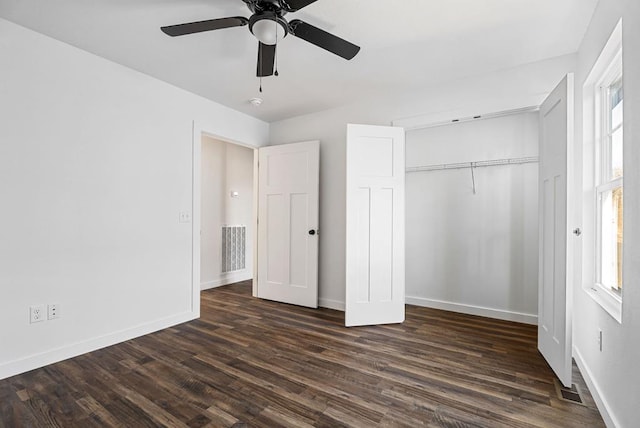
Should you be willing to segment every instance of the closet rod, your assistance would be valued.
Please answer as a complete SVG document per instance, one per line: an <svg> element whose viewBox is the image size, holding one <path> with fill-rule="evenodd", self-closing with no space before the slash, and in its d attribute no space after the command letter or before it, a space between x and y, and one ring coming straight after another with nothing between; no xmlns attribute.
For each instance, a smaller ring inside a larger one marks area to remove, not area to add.
<svg viewBox="0 0 640 428"><path fill-rule="evenodd" d="M457 169L472 168L505 165L513 165L531 163L535 163L539 161L539 157L523 157L519 158L514 158L490 160L470 162L456 163L433 165L418 166L405 168L407 173L414 172L419 172L440 170Z"/></svg>

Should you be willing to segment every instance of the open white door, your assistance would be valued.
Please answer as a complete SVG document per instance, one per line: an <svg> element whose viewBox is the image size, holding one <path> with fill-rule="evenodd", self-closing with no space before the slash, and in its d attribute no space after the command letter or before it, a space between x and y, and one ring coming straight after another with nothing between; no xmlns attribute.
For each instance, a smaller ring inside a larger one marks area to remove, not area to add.
<svg viewBox="0 0 640 428"><path fill-rule="evenodd" d="M403 323L405 314L405 252L404 210L405 204L405 136L404 129L399 128L348 124L347 134L347 179L346 202L347 208L346 231L346 299L345 326Z"/></svg>
<svg viewBox="0 0 640 428"><path fill-rule="evenodd" d="M265 147L259 149L258 182L258 266L257 297L287 303L316 308L318 301L317 272L318 252L319 141Z"/></svg>
<svg viewBox="0 0 640 428"><path fill-rule="evenodd" d="M558 85L541 106L540 113L539 215L539 291L538 314L538 348L565 387L571 385L572 357L572 306L573 248L569 223L573 216L571 211L578 205L571 198L576 196L572 185L573 147L573 125L574 103L573 75L570 74Z"/></svg>

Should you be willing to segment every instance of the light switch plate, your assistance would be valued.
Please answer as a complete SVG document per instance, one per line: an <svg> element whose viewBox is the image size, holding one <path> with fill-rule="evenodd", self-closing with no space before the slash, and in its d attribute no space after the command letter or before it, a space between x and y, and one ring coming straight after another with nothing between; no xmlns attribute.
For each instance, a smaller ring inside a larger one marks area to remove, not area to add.
<svg viewBox="0 0 640 428"><path fill-rule="evenodd" d="M181 211L179 214L179 222L182 223L190 223L191 221L191 213L187 211Z"/></svg>

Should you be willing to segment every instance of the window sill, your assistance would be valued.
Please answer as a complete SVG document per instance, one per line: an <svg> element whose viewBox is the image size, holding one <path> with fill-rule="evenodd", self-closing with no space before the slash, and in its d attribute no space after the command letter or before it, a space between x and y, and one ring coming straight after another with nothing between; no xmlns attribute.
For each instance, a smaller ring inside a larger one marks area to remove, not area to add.
<svg viewBox="0 0 640 428"><path fill-rule="evenodd" d="M585 287L586 293L594 300L610 315L619 323L622 323L622 299L611 291L607 289L600 284L595 284L593 287Z"/></svg>

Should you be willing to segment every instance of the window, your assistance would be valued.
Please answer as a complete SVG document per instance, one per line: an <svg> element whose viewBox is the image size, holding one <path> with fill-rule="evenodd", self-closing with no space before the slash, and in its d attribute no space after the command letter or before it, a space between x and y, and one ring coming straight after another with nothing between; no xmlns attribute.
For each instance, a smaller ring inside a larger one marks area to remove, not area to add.
<svg viewBox="0 0 640 428"><path fill-rule="evenodd" d="M618 322L622 322L622 306L625 287L623 273L624 256L623 251L624 228L623 205L623 149L624 95L622 21L620 19L584 84L583 91L583 170L584 188L583 223L584 227L583 240L582 267L583 289L606 311Z"/></svg>
<svg viewBox="0 0 640 428"><path fill-rule="evenodd" d="M623 114L624 98L621 57L621 53L616 56L608 73L596 88L600 106L599 113L600 131L596 146L597 173L596 182L596 217L597 221L596 244L596 280L601 286L616 293L621 293L623 285L622 269L623 213Z"/></svg>

